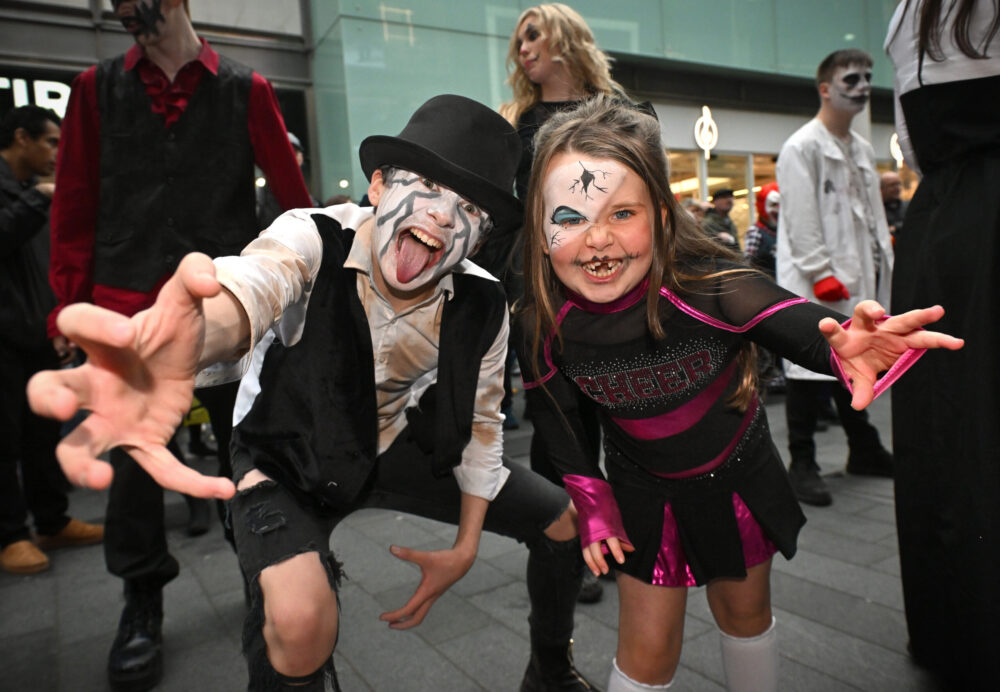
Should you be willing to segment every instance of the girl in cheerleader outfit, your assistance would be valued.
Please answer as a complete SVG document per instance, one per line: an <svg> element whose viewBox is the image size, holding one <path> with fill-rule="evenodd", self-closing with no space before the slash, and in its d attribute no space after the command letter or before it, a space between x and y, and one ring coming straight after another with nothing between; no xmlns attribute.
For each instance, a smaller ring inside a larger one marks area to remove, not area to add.
<svg viewBox="0 0 1000 692"><path fill-rule="evenodd" d="M819 372L835 375L853 392L853 407L863 408L928 348L960 348L963 341L921 328L944 314L939 306L888 318L880 304L868 300L857 305L851 320L784 290L704 235L678 206L669 188L667 165L657 120L619 101L598 96L574 110L554 115L539 131L528 197L524 246L527 295L517 321L523 375L538 435L542 435L577 509L585 562L595 575L616 568L620 603L618 646L608 691L668 689L680 657L687 587L703 585L721 636L723 660L729 690L777 690L777 647L769 594L770 561L776 551L791 559L803 518L770 435L754 378L757 345ZM604 438L604 472L580 444L589 437L577 410L578 391L598 405Z"/></svg>

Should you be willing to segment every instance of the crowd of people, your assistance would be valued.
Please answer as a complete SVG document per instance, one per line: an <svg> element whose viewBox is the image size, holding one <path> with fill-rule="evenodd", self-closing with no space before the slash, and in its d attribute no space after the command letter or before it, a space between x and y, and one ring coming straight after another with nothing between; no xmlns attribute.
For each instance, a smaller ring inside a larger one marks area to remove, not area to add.
<svg viewBox="0 0 1000 692"><path fill-rule="evenodd" d="M512 99L496 110L460 95L434 95L414 111L400 133L368 136L357 152L369 184L363 205L337 198L320 207L303 182L303 145L286 129L271 85L261 75L215 51L193 28L186 0L111 0L135 46L77 76L64 119L35 105L16 108L0 124L0 230L4 264L0 568L25 575L50 567L44 550L103 542L108 571L122 580L125 603L106 667L113 690L151 690L163 676L163 587L180 572L165 535L163 489L185 494L197 529L213 499L238 562L248 605L243 640L250 690L336 690L342 566L329 544L338 522L363 507L388 508L455 524L453 547L428 551L392 546L392 554L419 567L421 580L405 604L380 616L392 629L412 629L473 565L484 529L526 544L530 641L522 691L601 689L577 670L571 654L575 603L598 600L610 576L619 592L618 638L607 691L668 690L680 662L687 590L703 585L718 632L728 690L778 690L778 636L769 593L772 557L794 557L805 504L834 502L817 465L814 436L830 400L849 443L846 472L894 478L903 588L912 657L958 689L991 689L1000 679L996 634L1000 481L996 461L991 280L1000 207L984 188L1000 174L1000 135L991 106L1000 105L1000 10L977 0L904 0L894 15L885 44L896 70L897 123L908 164L924 176L911 202L902 201L899 175L877 172L873 147L850 127L870 100L872 58L860 49L837 50L820 61L816 76L819 110L781 147L774 181L755 189L756 223L742 234L729 217L736 193L717 188L710 204L673 195L657 114L618 84L582 15L560 2L524 9L513 28L507 59ZM533 427L529 470L503 456L503 430L510 427L515 358ZM194 402L207 410L217 445L188 448L218 458L217 476L188 467L178 433ZM110 492L103 527L68 516L67 481ZM762 398L777 382L785 393L790 463L786 467L772 439ZM892 453L863 409L893 384ZM267 188L254 186L254 165L265 171Z"/></svg>

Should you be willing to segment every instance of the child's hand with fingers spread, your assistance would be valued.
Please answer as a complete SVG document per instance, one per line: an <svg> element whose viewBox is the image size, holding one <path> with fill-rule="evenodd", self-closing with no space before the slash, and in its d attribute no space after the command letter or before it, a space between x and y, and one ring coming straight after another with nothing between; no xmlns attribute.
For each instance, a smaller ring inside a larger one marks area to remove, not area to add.
<svg viewBox="0 0 1000 692"><path fill-rule="evenodd" d="M884 308L876 301L861 301L855 308L853 317L846 329L830 317L819 321L819 328L835 353L853 388L852 407L859 410L870 404L874 397L874 389L879 374L888 370L910 349L945 348L953 351L962 348L965 340L942 333L924 330L924 326L940 319L945 310L940 306L910 311L899 316L886 317Z"/></svg>

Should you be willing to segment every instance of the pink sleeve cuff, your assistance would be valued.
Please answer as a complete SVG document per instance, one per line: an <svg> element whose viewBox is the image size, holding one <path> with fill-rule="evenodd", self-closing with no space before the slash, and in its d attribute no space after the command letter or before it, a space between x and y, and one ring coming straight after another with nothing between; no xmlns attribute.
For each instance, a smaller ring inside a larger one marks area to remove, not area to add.
<svg viewBox="0 0 1000 692"><path fill-rule="evenodd" d="M578 512L578 524L582 547L613 537L630 544L624 529L619 509L613 495L610 485L602 479L578 475L567 475L562 477L566 488Z"/></svg>
<svg viewBox="0 0 1000 692"><path fill-rule="evenodd" d="M884 392L922 357L927 349L907 349L896 361L876 382L873 388L874 399ZM853 388L852 383L845 371L839 357L831 347L830 359L831 367L835 376L846 389L853 394ZM846 330L853 320L848 318L841 326ZM883 321L890 316L886 315L879 322Z"/></svg>

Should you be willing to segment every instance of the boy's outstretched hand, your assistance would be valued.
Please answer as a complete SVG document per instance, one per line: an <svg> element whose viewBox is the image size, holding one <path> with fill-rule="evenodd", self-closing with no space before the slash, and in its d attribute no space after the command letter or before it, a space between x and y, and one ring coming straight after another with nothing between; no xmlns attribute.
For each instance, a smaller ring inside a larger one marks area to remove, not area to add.
<svg viewBox="0 0 1000 692"><path fill-rule="evenodd" d="M859 411L871 403L878 374L888 370L910 349L946 348L953 351L962 348L965 340L941 333L923 330L924 326L940 319L945 312L941 306L915 310L886 319L884 309L878 302L868 300L857 304L850 324L846 330L831 317L819 321L819 328L836 354L853 388L852 407Z"/></svg>
<svg viewBox="0 0 1000 692"><path fill-rule="evenodd" d="M82 408L92 413L57 446L56 454L67 477L79 485L99 489L108 487L113 473L110 465L96 458L114 447L123 447L161 486L194 496L228 499L235 491L229 479L206 477L181 463L165 447L190 406L205 334L202 299L219 294L220 289L211 260L206 255L188 254L160 292L154 305L130 318L86 303L68 306L59 314L57 323L61 332L87 353L87 363L74 369L38 372L28 383L28 396L32 408L37 414L66 421Z"/></svg>

